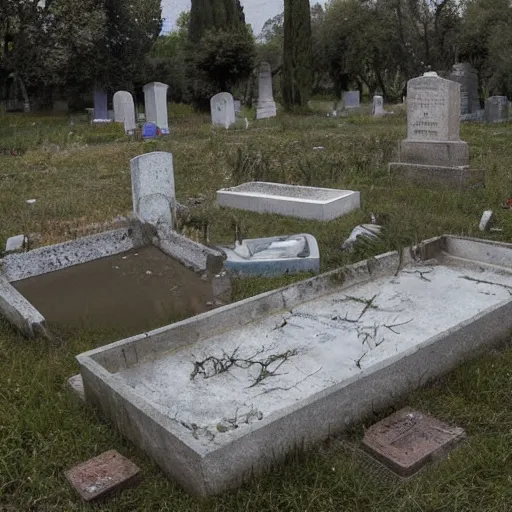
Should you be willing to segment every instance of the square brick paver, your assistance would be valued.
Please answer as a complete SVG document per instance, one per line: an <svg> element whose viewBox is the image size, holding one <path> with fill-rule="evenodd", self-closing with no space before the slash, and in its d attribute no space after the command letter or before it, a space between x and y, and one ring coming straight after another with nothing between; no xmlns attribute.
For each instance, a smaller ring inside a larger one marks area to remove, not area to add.
<svg viewBox="0 0 512 512"><path fill-rule="evenodd" d="M140 470L136 465L126 458L121 455L115 450L110 450L85 462L73 467L65 472L65 476L85 501L89 501L104 497L111 493L127 486L134 482L137 478Z"/></svg>
<svg viewBox="0 0 512 512"><path fill-rule="evenodd" d="M363 441L363 446L365 450L395 473L402 477L409 477L424 467L428 462L445 456L461 440L465 438L465 432L462 428L452 427L432 417L406 408L399 411L372 426L366 431Z"/></svg>

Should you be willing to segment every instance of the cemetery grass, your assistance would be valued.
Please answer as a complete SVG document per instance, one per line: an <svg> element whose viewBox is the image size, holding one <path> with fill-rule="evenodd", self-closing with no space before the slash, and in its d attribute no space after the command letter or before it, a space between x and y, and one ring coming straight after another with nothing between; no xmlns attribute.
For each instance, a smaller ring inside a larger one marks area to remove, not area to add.
<svg viewBox="0 0 512 512"><path fill-rule="evenodd" d="M83 122L70 127L67 118L14 115L0 115L0 186L0 244L4 246L6 237L21 233L33 234L34 245L43 245L73 238L90 226L131 211L130 157L158 149L173 152L178 201L204 194L206 201L195 213L187 232L195 237L193 227L208 222L211 243L231 243L237 226L244 237L310 232L319 239L323 271L445 233L482 236L477 227L483 209L494 209L501 232L484 235L495 240L512 241L512 212L500 208L503 200L512 196L512 125L462 125L462 138L470 143L472 168L487 169L485 188L462 191L421 188L389 181L386 164L393 159L397 141L405 137L405 119L399 114L377 120L358 116L330 119L320 116L280 117L241 129L212 131L207 116L181 116L174 124L170 139L146 142L126 141L116 126L91 128ZM464 365L442 380L409 396L406 403L466 429L469 438L449 457L408 482L397 482L371 467L352 447L362 436L364 424L313 452L298 451L287 462L235 491L207 499L192 498L166 479L144 454L127 442L93 412L79 404L66 387L66 379L78 371L74 355L133 333L123 331L62 331L60 342L27 341L0 321L0 511L89 510L69 488L62 475L66 468L114 447L142 467L143 482L103 504L104 510L241 511L458 511L507 511L512 504L512 407L512 348L508 347ZM214 205L216 189L253 179L361 190L362 209L337 220L325 223L217 209ZM339 245L357 223L368 222L371 213L383 214L387 232L378 244L361 246L353 255L339 252ZM234 282L235 301L304 277L297 276L269 280L255 279ZM36 204L28 205L26 199L36 199Z"/></svg>

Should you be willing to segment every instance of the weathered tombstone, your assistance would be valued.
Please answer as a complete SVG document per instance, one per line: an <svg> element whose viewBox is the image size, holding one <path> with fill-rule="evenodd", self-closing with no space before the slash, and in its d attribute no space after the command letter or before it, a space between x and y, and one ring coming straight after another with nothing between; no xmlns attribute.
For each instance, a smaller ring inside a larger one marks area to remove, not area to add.
<svg viewBox="0 0 512 512"><path fill-rule="evenodd" d="M383 107L384 101L382 96L375 96L373 97L372 116L378 116L386 114Z"/></svg>
<svg viewBox="0 0 512 512"><path fill-rule="evenodd" d="M107 94L105 90L99 88L94 90L93 98L94 102L94 111L93 120L108 120L108 115Z"/></svg>
<svg viewBox="0 0 512 512"><path fill-rule="evenodd" d="M261 119L275 117L277 113L276 106L273 96L272 80L272 76L270 64L266 62L262 62L260 65L259 76L259 90L256 119Z"/></svg>
<svg viewBox="0 0 512 512"><path fill-rule="evenodd" d="M358 91L345 91L343 94L343 101L344 107L345 109L358 108L360 105L360 92Z"/></svg>
<svg viewBox="0 0 512 512"><path fill-rule="evenodd" d="M155 123L144 123L142 127L142 138L155 138L157 135L157 131L158 129Z"/></svg>
<svg viewBox="0 0 512 512"><path fill-rule="evenodd" d="M167 135L169 134L167 101L167 93L168 85L158 82L151 82L153 83L146 84L143 89L145 98L145 109L146 121L151 122L156 124L162 134Z"/></svg>
<svg viewBox="0 0 512 512"><path fill-rule="evenodd" d="M124 127L125 133L129 135L133 135L137 128L135 113L135 109L133 99L130 100L123 101L124 119Z"/></svg>
<svg viewBox="0 0 512 512"><path fill-rule="evenodd" d="M233 96L229 93L223 92L225 93L219 93L212 97L210 102L211 110L212 124L215 126L222 126L227 129L236 122L234 103Z"/></svg>
<svg viewBox="0 0 512 512"><path fill-rule="evenodd" d="M467 62L455 64L451 73L448 77L449 79L458 83L461 85L461 115L464 115L476 112L480 110L480 105L478 89L478 75L476 70Z"/></svg>
<svg viewBox="0 0 512 512"><path fill-rule="evenodd" d="M238 117L240 116L241 110L241 101L239 100L234 100L234 104L235 116Z"/></svg>
<svg viewBox="0 0 512 512"><path fill-rule="evenodd" d="M485 118L486 122L491 123L495 123L504 122L508 120L508 98L505 96L493 96L486 99L485 106Z"/></svg>
<svg viewBox="0 0 512 512"><path fill-rule="evenodd" d="M164 223L172 226L172 214L176 204L172 154L165 152L152 152L131 159L131 173L133 208L135 215L143 222L155 225Z"/></svg>
<svg viewBox="0 0 512 512"><path fill-rule="evenodd" d="M410 79L407 88L407 139L400 142L398 163L390 163L390 171L407 179L430 183L435 181L458 186L469 179L469 153L467 143L460 140L459 132L460 122L460 84L441 78L434 72L428 72L421 77Z"/></svg>
<svg viewBox="0 0 512 512"><path fill-rule="evenodd" d="M130 92L126 91L118 91L114 94L113 98L114 118L115 122L123 123L125 121L124 104L126 102L133 102L133 98Z"/></svg>

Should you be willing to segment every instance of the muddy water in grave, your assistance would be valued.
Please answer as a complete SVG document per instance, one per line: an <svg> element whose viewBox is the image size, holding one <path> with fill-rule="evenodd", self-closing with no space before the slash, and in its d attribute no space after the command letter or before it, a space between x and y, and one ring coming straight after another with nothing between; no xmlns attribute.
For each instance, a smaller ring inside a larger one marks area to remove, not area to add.
<svg viewBox="0 0 512 512"><path fill-rule="evenodd" d="M134 334L156 328L212 309L207 303L213 301L211 283L203 280L192 271L154 247L145 247L31 278L12 283L44 316L52 330L66 330L70 328L107 329Z"/></svg>

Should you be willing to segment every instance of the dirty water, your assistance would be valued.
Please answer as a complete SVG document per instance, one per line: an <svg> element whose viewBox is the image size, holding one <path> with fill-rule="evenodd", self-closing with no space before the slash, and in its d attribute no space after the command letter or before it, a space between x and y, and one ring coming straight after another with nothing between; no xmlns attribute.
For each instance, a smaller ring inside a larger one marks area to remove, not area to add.
<svg viewBox="0 0 512 512"><path fill-rule="evenodd" d="M212 309L213 296L211 284L155 247L143 247L113 256L103 258L87 263L12 283L43 315L51 330L66 330L70 328L103 329L121 330L135 334L166 325Z"/></svg>

